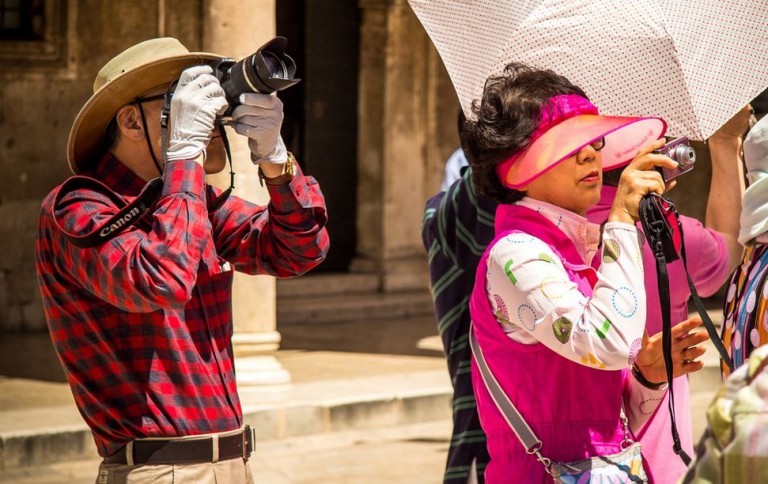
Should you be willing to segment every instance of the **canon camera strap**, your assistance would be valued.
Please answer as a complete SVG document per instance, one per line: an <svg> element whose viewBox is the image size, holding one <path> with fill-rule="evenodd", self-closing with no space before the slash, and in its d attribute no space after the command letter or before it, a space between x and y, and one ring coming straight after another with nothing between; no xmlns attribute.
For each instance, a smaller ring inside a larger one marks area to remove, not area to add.
<svg viewBox="0 0 768 484"><path fill-rule="evenodd" d="M76 190L85 188L94 190L107 197L118 206L124 206L118 212L88 234L82 235L76 235L67 231L59 224L54 214L54 222L71 243L80 248L89 248L97 246L115 237L134 224L150 210L158 199L163 189L163 180L159 177L151 180L145 185L136 199L129 203L102 182L87 176L74 176L66 180L59 190L54 201L54 207L58 206L63 196Z"/></svg>
<svg viewBox="0 0 768 484"><path fill-rule="evenodd" d="M129 203L102 182L87 176L72 176L61 187L54 201L55 208L64 195L80 188L91 188L106 196L118 206L124 206L117 213L91 232L82 236L75 235L62 228L54 215L54 222L71 243L80 248L89 248L97 246L115 237L140 220L159 198L164 184L162 175L149 181L142 189L136 199ZM154 151L147 136L148 149L157 168L162 174L167 163L167 152L168 122L170 118L171 101L176 82L175 80L168 87L162 96L164 100L160 120L161 128L162 168L155 158ZM227 159L230 169L230 186L214 199L209 201L207 206L209 213L218 210L228 198L234 189L234 173L230 146L224 126L221 120L217 119L214 126L219 130L224 146ZM144 129L148 132L143 110L139 104Z"/></svg>
<svg viewBox="0 0 768 484"><path fill-rule="evenodd" d="M674 452L679 455L687 466L692 460L682 448L676 426L673 388L672 331L669 288L669 279L667 264L681 258L693 301L713 344L725 364L733 371L733 363L718 334L717 330L707 313L687 269L682 225L679 221L677 212L671 201L655 193L650 193L641 199L639 210L641 224L646 238L655 257L657 273L657 282L662 315L662 348L666 371L669 395L668 404L671 420L671 428Z"/></svg>

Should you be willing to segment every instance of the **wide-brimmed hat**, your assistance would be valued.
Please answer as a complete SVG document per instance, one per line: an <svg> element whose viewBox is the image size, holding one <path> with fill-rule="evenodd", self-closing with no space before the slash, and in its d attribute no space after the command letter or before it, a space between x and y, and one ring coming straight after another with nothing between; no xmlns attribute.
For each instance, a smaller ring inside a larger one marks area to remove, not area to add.
<svg viewBox="0 0 768 484"><path fill-rule="evenodd" d="M203 52L191 52L175 38L158 38L144 41L129 48L112 59L99 71L93 85L93 94L80 111L73 124L69 136L67 150L67 161L72 172L76 174L81 172L99 156L104 148L104 136L106 127L120 108L151 89L170 83L178 78L183 70L194 65L205 64L224 57L216 54Z"/></svg>
<svg viewBox="0 0 768 484"><path fill-rule="evenodd" d="M497 166L497 175L504 186L513 189L518 189L523 187L574 154L578 153L583 147L604 137L606 142L602 150L602 169L607 170L619 167L630 162L634 157L640 148L662 137L666 131L667 125L663 119L656 117L635 117L601 116L595 106L582 96L572 94L552 97L542 108L539 126L533 134L530 143L526 149L513 155Z"/></svg>

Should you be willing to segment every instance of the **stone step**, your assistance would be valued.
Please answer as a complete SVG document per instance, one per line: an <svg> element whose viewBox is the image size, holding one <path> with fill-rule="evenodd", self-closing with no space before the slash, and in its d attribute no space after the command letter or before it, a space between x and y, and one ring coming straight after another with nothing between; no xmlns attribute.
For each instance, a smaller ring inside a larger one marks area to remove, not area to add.
<svg viewBox="0 0 768 484"><path fill-rule="evenodd" d="M258 441L272 441L303 436L328 434L355 429L375 429L451 418L451 400L452 390L442 358L423 358L380 355L298 352L289 352L284 363L300 381L287 386L272 388L241 387L240 396L245 422L254 427ZM91 434L77 410L67 384L10 378L0 378L0 392L13 392L17 403L9 408L0 408L0 472L62 462L98 458ZM341 364L362 370L350 378L302 380L299 365L328 373ZM362 368L378 368L379 373L363 377ZM50 399L40 400L41 391L48 394Z"/></svg>
<svg viewBox="0 0 768 484"><path fill-rule="evenodd" d="M277 307L277 318L278 326L287 324L341 322L348 321L365 321L375 319L391 319L434 315L434 310L431 295L428 290L422 291L396 292L387 293L373 292L358 294L352 294L296 298L292 300L279 300Z"/></svg>
<svg viewBox="0 0 768 484"><path fill-rule="evenodd" d="M452 420L445 419L422 423L391 426L375 429L350 430L331 434L311 435L275 440L261 440L248 462L255 482L273 484L320 483L399 483L438 482L444 471L446 450L450 443ZM0 471L0 484L93 484L99 464L99 459L87 459Z"/></svg>
<svg viewBox="0 0 768 484"><path fill-rule="evenodd" d="M378 275L374 273L310 273L301 277L277 280L276 285L278 304L282 301L287 301L289 305L291 300L298 298L325 296L331 296L377 292L380 288L380 280Z"/></svg>

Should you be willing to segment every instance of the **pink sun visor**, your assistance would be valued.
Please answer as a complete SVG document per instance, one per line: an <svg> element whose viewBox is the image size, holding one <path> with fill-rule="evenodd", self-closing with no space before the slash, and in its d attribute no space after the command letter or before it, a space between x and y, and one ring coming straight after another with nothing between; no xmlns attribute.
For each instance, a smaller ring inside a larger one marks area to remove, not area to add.
<svg viewBox="0 0 768 484"><path fill-rule="evenodd" d="M515 154L497 166L497 175L504 186L513 189L519 189L578 152L587 145L605 136L605 144L601 151L602 155L602 169L607 170L619 167L630 162L642 147L662 137L666 131L667 125L663 119L656 117L624 117L599 115L596 107L583 97L573 94L552 97L542 108L542 120L531 138L531 142L525 150Z"/></svg>

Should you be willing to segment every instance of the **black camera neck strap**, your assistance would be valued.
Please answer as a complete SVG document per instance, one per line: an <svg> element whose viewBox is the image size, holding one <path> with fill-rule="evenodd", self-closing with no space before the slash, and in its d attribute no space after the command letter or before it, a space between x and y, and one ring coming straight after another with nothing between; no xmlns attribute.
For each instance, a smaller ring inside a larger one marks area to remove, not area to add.
<svg viewBox="0 0 768 484"><path fill-rule="evenodd" d="M168 132L172 98L175 87L178 81L174 81L169 86L163 96L164 101L160 116L162 156L162 166L161 173L163 173L168 162L167 158ZM230 170L230 186L217 197L215 199L208 202L208 209L210 213L220 208L232 192L234 188L235 173L234 173L230 146L224 125L219 118L215 124L218 129L225 148L226 155ZM158 164L150 145L150 152L157 167Z"/></svg>
<svg viewBox="0 0 768 484"><path fill-rule="evenodd" d="M676 422L675 403L673 387L673 363L671 354L672 340L668 275L664 254L654 250L657 272L657 278L663 325L662 326L662 349L665 365L667 384L668 382L668 409L670 416L674 452L682 459L686 466L690 464L691 458L682 448Z"/></svg>
<svg viewBox="0 0 768 484"><path fill-rule="evenodd" d="M146 213L152 209L162 193L164 184L162 176L151 180L144 186L138 196L130 202L127 201L102 182L89 176L79 175L70 177L61 186L54 200L54 208L58 206L65 195L74 191L82 189L93 190L109 198L112 203L121 208L112 216L89 233L82 235L76 235L63 228L54 215L54 222L58 228L72 244L80 248L91 248L105 243L120 234L143 218ZM216 211L226 201L234 187L234 172L230 170L231 182L230 187L213 200L208 202L207 207L209 213ZM229 151L228 145L225 140L225 145Z"/></svg>
<svg viewBox="0 0 768 484"><path fill-rule="evenodd" d="M161 136L162 167L157 161L149 136L146 136L148 149L155 165L160 172L160 176L149 181L133 201L128 202L105 184L93 178L82 175L70 177L61 187L54 201L55 208L66 194L79 189L88 189L96 191L106 196L116 205L122 207L117 213L88 234L76 235L69 232L60 225L54 215L54 222L71 243L80 248L88 248L98 246L115 237L140 220L155 204L159 198L164 185L163 178L164 170L168 162L167 157L168 128L172 96L177 81L173 81L164 94L136 100L140 113L145 132L148 132L145 115L141 104L145 102L162 98L163 104L160 120ZM235 175L232 161L231 150L223 123L218 119L216 125L223 141L230 170L230 186L206 205L210 214L219 209L231 194L234 188Z"/></svg>
<svg viewBox="0 0 768 484"><path fill-rule="evenodd" d="M723 343L715 326L708 314L704 305L696 290L695 286L687 269L685 257L683 254L683 262L688 283L691 293L691 297L709 335L715 348L718 352L721 358L730 371L734 372L734 363ZM684 255L684 247L683 252Z"/></svg>
<svg viewBox="0 0 768 484"><path fill-rule="evenodd" d="M651 194L642 198L640 207L641 223L647 239L655 256L656 261L660 295L668 300L669 296L669 285L666 264L681 258L692 300L715 348L728 368L733 371L733 362L719 336L717 329L708 314L687 268L687 258L685 249L683 228L673 204L668 200L656 194ZM660 199L667 205L673 216L674 227L669 227L664 223L665 214L661 213L658 204L653 203L653 197ZM671 234L666 234L670 229L678 231L680 242L679 254L673 246ZM663 317L671 317L668 301L667 308L663 311ZM663 273L657 269L663 265Z"/></svg>
<svg viewBox="0 0 768 484"><path fill-rule="evenodd" d="M85 189L93 190L108 197L117 206L122 208L105 222L99 225L92 231L83 235L76 235L64 229L59 223L54 214L53 220L56 225L72 244L83 249L98 246L117 236L136 223L152 208L162 192L163 180L159 177L149 181L134 200L129 203L105 184L91 177L81 175L71 177L61 186L54 200L54 209L65 195L76 190Z"/></svg>
<svg viewBox="0 0 768 484"><path fill-rule="evenodd" d="M163 104L160 117L161 135L162 168L160 173L163 174L168 162L167 158L168 136L168 131L172 98L176 85L178 81L173 81L168 87L163 97ZM152 154L153 160L155 159L153 152ZM156 159L155 162L157 164Z"/></svg>
<svg viewBox="0 0 768 484"><path fill-rule="evenodd" d="M654 255L657 272L657 283L662 315L662 350L665 363L669 397L668 401L674 452L679 455L686 465L690 464L691 459L682 448L676 424L675 414L673 384L672 333L668 263L681 258L691 294L694 303L713 344L727 366L733 370L733 363L719 336L717 331L703 304L687 269L687 260L685 252L683 229L673 205L658 194L649 194L641 199L639 210L644 233ZM671 230L678 230L680 240L680 251L678 254L673 244ZM674 220L670 222L659 206L659 198L668 206ZM675 223L676 227L670 227L668 223Z"/></svg>
<svg viewBox="0 0 768 484"><path fill-rule="evenodd" d="M235 181L235 173L233 167L230 144L229 144L224 125L220 120L216 124L219 130L225 149L229 167L230 169L230 186L217 197L215 199L208 202L208 208L209 212L214 212L220 208L230 195L235 187L234 183Z"/></svg>

